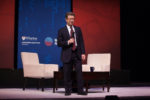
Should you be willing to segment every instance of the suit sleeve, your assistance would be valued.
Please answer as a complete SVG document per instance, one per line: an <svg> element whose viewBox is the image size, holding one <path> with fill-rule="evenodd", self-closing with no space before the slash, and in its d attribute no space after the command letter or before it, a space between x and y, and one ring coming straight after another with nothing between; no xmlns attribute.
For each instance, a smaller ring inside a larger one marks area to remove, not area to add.
<svg viewBox="0 0 150 100"><path fill-rule="evenodd" d="M68 47L69 45L68 46L68 41L64 41L63 38L62 31L60 29L58 32L57 43L59 47Z"/></svg>
<svg viewBox="0 0 150 100"><path fill-rule="evenodd" d="M81 44L80 42L81 46L81 53L84 54L85 54L85 49L83 37L81 29L79 27L80 34L80 38Z"/></svg>

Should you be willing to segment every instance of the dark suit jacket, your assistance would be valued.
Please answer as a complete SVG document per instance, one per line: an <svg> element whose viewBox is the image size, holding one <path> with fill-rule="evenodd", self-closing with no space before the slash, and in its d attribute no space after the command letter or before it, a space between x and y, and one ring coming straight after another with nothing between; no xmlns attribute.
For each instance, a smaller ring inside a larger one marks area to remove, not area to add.
<svg viewBox="0 0 150 100"><path fill-rule="evenodd" d="M62 28L58 31L57 43L59 47L62 47L61 58L61 59L63 63L67 63L71 60L72 50L72 46L74 45L68 45L68 41L70 38L70 36L67 28L66 26ZM74 26L75 30L77 45L77 52L76 52L78 56L79 60L81 60L81 54L85 54L84 39L83 41L82 33L80 27Z"/></svg>

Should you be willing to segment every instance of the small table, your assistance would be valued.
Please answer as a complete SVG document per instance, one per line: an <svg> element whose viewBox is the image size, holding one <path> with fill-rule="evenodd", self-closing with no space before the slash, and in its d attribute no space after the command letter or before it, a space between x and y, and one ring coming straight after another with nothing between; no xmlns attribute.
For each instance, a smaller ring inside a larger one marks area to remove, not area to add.
<svg viewBox="0 0 150 100"><path fill-rule="evenodd" d="M89 89L88 82L88 81L95 80L105 80L106 81L107 89L108 93L110 89L110 84L109 86L110 80L110 75L109 74L111 73L107 72L82 72L83 74L83 79L85 83L86 91L87 93L88 91L88 87ZM57 91L57 80L63 79L63 72L54 72L54 79L53 83L54 81L53 86L54 84L53 89L53 93L55 93L55 88ZM75 76L76 72L72 72L72 79L76 79L76 74ZM104 84L103 86L103 92L104 90Z"/></svg>

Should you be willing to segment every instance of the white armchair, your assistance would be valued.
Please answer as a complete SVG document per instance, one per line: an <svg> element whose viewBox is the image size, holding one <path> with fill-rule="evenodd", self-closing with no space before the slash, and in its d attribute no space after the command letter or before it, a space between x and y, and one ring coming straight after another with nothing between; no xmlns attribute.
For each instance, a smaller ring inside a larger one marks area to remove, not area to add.
<svg viewBox="0 0 150 100"><path fill-rule="evenodd" d="M111 54L109 53L106 53L102 54L88 54L87 60L87 64L83 64L82 67L82 71L85 72L90 72L90 67L94 67L95 68L94 72L110 72L110 68L111 58Z"/></svg>
<svg viewBox="0 0 150 100"><path fill-rule="evenodd" d="M25 90L25 86L27 81L27 78L33 78L42 79L42 80L46 78L46 79L49 78L53 78L54 76L54 71L58 71L58 65L56 64L40 64L39 61L38 55L37 53L25 52L21 52L21 55L23 67L23 74L25 79L24 84L23 90ZM44 91L44 89L42 86L42 91Z"/></svg>
<svg viewBox="0 0 150 100"><path fill-rule="evenodd" d="M88 54L87 60L87 64L83 64L82 67L82 72L90 72L90 67L94 67L94 72L98 74L100 77L98 77L98 79L102 79L104 83L108 83L107 84L107 91L109 92L110 87L109 83L110 79L110 68L111 58L111 54L109 53L105 53L101 54ZM86 83L87 86L86 91L88 91L88 83ZM104 84L103 85L103 91L104 89Z"/></svg>

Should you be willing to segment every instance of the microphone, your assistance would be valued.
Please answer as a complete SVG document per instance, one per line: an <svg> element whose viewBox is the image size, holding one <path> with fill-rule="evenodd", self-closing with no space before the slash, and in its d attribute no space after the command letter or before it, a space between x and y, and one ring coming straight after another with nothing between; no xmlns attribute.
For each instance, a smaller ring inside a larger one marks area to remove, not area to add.
<svg viewBox="0 0 150 100"><path fill-rule="evenodd" d="M70 38L76 39L74 38L75 36L74 37L75 32L73 32ZM73 42L72 45L73 47Z"/></svg>
<svg viewBox="0 0 150 100"><path fill-rule="evenodd" d="M74 34L75 34L73 31L71 38L74 38Z"/></svg>

